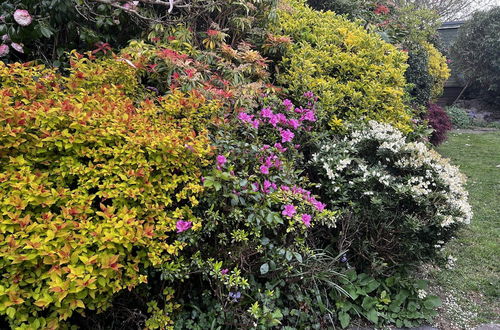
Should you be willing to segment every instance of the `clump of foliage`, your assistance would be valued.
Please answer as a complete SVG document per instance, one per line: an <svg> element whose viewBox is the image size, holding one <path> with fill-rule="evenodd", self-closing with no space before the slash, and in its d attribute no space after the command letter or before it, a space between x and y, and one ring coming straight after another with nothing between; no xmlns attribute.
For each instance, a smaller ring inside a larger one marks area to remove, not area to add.
<svg viewBox="0 0 500 330"><path fill-rule="evenodd" d="M495 98L500 97L500 64L498 60L498 55L500 52L500 41L498 37L498 32L500 28L500 7L495 7L487 11L475 13L470 20L461 27L458 37L450 52L454 69L464 75L465 80L470 83L477 82Z"/></svg>
<svg viewBox="0 0 500 330"><path fill-rule="evenodd" d="M287 35L292 38L293 44L285 54L279 66L280 70L278 81L287 87L289 92L295 97L300 97L305 91L312 90L319 98L324 113L319 115L334 128L343 120L354 121L374 119L379 121L391 123L404 130L409 130L410 113L403 103L403 98L405 82L404 73L406 69L406 54L381 40L378 36L368 33L360 26L330 12L321 12L313 10L301 1L291 1L291 5L280 10L279 24L274 27L278 34Z"/></svg>
<svg viewBox="0 0 500 330"><path fill-rule="evenodd" d="M409 142L400 131L388 125L371 121L367 127L352 130L349 135L338 141L326 141L313 157L312 169L319 177L323 194L332 204L346 209L345 216L338 222L339 232L332 232L331 240L337 244L339 251L349 250L350 261L360 269L373 272L384 272L434 259L438 254L439 248L453 236L461 225L469 223L472 216L471 208L467 201L467 193L464 188L465 179L459 170L421 142Z"/></svg>
<svg viewBox="0 0 500 330"><path fill-rule="evenodd" d="M408 46L408 68L405 72L405 76L408 84L407 89L411 99L410 103L413 105L426 107L431 99L431 91L433 87L433 78L429 72L429 55L428 53L421 43L417 43Z"/></svg>
<svg viewBox="0 0 500 330"><path fill-rule="evenodd" d="M429 42L424 42L423 45L426 50L428 54L428 71L433 80L432 83L431 95L431 99L435 99L442 95L445 82L449 78L450 74L450 70L448 67L446 58Z"/></svg>
<svg viewBox="0 0 500 330"><path fill-rule="evenodd" d="M87 6L76 0L61 1L5 0L0 5L0 37L2 38L0 47L10 51L2 57L0 49L0 60L7 61L15 61L38 60L52 65L59 66L68 59L65 53L73 49L107 51L107 47L123 46L131 39L140 35L141 27L138 20L125 14L124 12L103 4L91 3Z"/></svg>
<svg viewBox="0 0 500 330"><path fill-rule="evenodd" d="M205 100L200 94L175 91L161 98L146 94L139 84L134 68L118 57L95 61L74 53L68 77L62 76L54 70L28 64L0 64L1 98L0 128L0 314L5 315L13 327L29 324L31 328L57 328L60 321L86 309L101 310L109 306L113 295L124 289L131 289L148 280L147 268L158 268L168 264L171 269L178 267L182 249L188 245L191 237L201 226L201 220L193 215L192 208L199 203L198 198L203 189L200 168L211 163L212 151L202 118L215 112L218 104ZM172 310L175 305L167 300L164 310ZM170 323L167 313L162 321L165 325ZM170 276L175 277L180 274L172 269Z"/></svg>
<svg viewBox="0 0 500 330"><path fill-rule="evenodd" d="M422 321L431 322L437 314L436 307L442 305L439 297L427 294L428 284L425 280L410 280L407 274L398 274L384 278L375 278L363 273L358 273L353 269L349 269L340 280L340 284L347 291L348 295L339 296L336 305L338 311L337 316L342 328L347 328L353 319L361 315L373 324L382 327L390 324L400 327L410 328L420 325Z"/></svg>
<svg viewBox="0 0 500 330"><path fill-rule="evenodd" d="M466 111L466 110L460 107L456 106L450 106L445 108L445 110L454 128L466 128L470 127L472 123L472 119Z"/></svg>
<svg viewBox="0 0 500 330"><path fill-rule="evenodd" d="M436 104L429 104L425 118L427 120L429 125L433 130L430 137L429 136L429 141L434 145L438 145L445 141L447 137L447 132L452 129L452 123L445 110L440 106Z"/></svg>

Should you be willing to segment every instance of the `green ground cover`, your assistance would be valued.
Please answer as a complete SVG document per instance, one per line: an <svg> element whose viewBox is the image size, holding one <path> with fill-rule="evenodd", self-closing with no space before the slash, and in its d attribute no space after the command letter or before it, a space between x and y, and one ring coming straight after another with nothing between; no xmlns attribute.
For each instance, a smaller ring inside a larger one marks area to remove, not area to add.
<svg viewBox="0 0 500 330"><path fill-rule="evenodd" d="M470 194L470 201L474 211L474 216L472 224L458 234L456 239L449 243L446 248L449 253L456 258L455 265L452 269L442 269L431 271L430 275L436 289L440 294L443 300L440 323L441 327L463 329L469 329L480 323L499 323L500 299L500 265L499 261L500 251L499 239L500 231L500 131L489 132L455 131L449 134L449 139L438 149L441 154L451 159L455 165L459 165L462 171L468 178L468 190Z"/></svg>

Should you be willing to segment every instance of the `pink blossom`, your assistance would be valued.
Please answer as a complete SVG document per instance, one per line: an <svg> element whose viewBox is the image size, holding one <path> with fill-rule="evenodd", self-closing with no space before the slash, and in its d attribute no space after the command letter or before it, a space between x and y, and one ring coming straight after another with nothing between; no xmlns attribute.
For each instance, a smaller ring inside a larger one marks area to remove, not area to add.
<svg viewBox="0 0 500 330"><path fill-rule="evenodd" d="M269 167L265 165L261 165L260 168L260 172L263 174L269 174Z"/></svg>
<svg viewBox="0 0 500 330"><path fill-rule="evenodd" d="M288 121L286 116L282 113L278 113L277 115L276 113L276 116L278 120L279 123L283 124L287 124Z"/></svg>
<svg viewBox="0 0 500 330"><path fill-rule="evenodd" d="M316 120L316 118L314 112L312 110L308 110L302 115L301 120L302 121L308 121L315 122Z"/></svg>
<svg viewBox="0 0 500 330"><path fill-rule="evenodd" d="M271 109L269 108L263 108L260 113L261 117L266 118L270 118L274 116L274 115Z"/></svg>
<svg viewBox="0 0 500 330"><path fill-rule="evenodd" d="M177 233L180 233L189 229L192 227L192 222L190 221L184 221L180 220L176 222Z"/></svg>
<svg viewBox="0 0 500 330"><path fill-rule="evenodd" d="M288 186L282 185L281 184L280 189L283 191L290 191L290 188Z"/></svg>
<svg viewBox="0 0 500 330"><path fill-rule="evenodd" d="M3 44L1 45L0 46L0 57L4 57L4 56L8 55L9 51L9 46L4 44Z"/></svg>
<svg viewBox="0 0 500 330"><path fill-rule="evenodd" d="M252 121L251 124L253 127L257 129L261 123L262 122L258 119L256 119Z"/></svg>
<svg viewBox="0 0 500 330"><path fill-rule="evenodd" d="M4 34L1 39L2 39L3 42L9 42L10 40L10 38L8 34Z"/></svg>
<svg viewBox="0 0 500 330"><path fill-rule="evenodd" d="M19 9L15 11L13 15L14 19L18 24L22 26L26 26L30 25L32 21L32 17L31 16L27 10L23 10Z"/></svg>
<svg viewBox="0 0 500 330"><path fill-rule="evenodd" d="M301 218L302 221L306 227L309 227L310 226L311 218L312 218L311 215L307 214L303 214Z"/></svg>
<svg viewBox="0 0 500 330"><path fill-rule="evenodd" d="M259 192L259 185L260 187L259 183L253 183L252 186L253 191L257 192L258 190Z"/></svg>
<svg viewBox="0 0 500 330"><path fill-rule="evenodd" d="M248 122L252 121L252 120L254 116L252 115L250 115L244 112L242 112L238 114L238 119L242 120L240 121Z"/></svg>
<svg viewBox="0 0 500 330"><path fill-rule="evenodd" d="M286 205L285 206L283 212L282 210L282 215L290 217L294 217L293 216L296 212L295 206L290 204Z"/></svg>
<svg viewBox="0 0 500 330"><path fill-rule="evenodd" d="M283 104L288 112L289 111L290 111L293 106L293 104L289 99L285 99L284 101L283 99Z"/></svg>
<svg viewBox="0 0 500 330"><path fill-rule="evenodd" d="M284 148L281 143L275 143L274 146L279 152L284 152L288 149L286 148Z"/></svg>
<svg viewBox="0 0 500 330"><path fill-rule="evenodd" d="M222 269L221 271L221 275L225 275L228 274L229 270L226 268L227 269Z"/></svg>
<svg viewBox="0 0 500 330"><path fill-rule="evenodd" d="M222 155L218 155L216 159L217 165L217 169L220 170L224 166L227 161L226 157Z"/></svg>
<svg viewBox="0 0 500 330"><path fill-rule="evenodd" d="M314 93L311 91L307 91L309 92L305 92L304 95L305 98L312 99L314 98Z"/></svg>
<svg viewBox="0 0 500 330"><path fill-rule="evenodd" d="M316 202L313 202L313 206L319 211L323 211L324 210L326 206L325 204L318 201L314 201Z"/></svg>
<svg viewBox="0 0 500 330"><path fill-rule="evenodd" d="M287 129L281 131L282 143L289 142L291 142L294 137L294 133Z"/></svg>
<svg viewBox="0 0 500 330"><path fill-rule="evenodd" d="M270 145L265 144L259 149L262 150L266 150L270 148Z"/></svg>
<svg viewBox="0 0 500 330"><path fill-rule="evenodd" d="M265 180L262 187L262 192L266 194L270 192L270 190L269 189L273 187L273 183L267 180ZM275 184L274 185L275 187Z"/></svg>
<svg viewBox="0 0 500 330"><path fill-rule="evenodd" d="M279 121L279 120L278 116L274 115L273 115L269 118L269 122L273 127L277 127L276 126Z"/></svg>
<svg viewBox="0 0 500 330"><path fill-rule="evenodd" d="M289 121L288 119L288 125L292 127L294 129L296 129L300 127L300 122L298 120L294 119L290 119Z"/></svg>

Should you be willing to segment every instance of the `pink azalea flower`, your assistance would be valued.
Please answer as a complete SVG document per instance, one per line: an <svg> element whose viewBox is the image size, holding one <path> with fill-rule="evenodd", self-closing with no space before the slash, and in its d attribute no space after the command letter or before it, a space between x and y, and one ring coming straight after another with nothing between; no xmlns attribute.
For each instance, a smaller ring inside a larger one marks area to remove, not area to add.
<svg viewBox="0 0 500 330"><path fill-rule="evenodd" d="M280 187L281 190L286 191L290 191L290 188L288 186L282 185Z"/></svg>
<svg viewBox="0 0 500 330"><path fill-rule="evenodd" d="M184 221L180 220L176 222L177 233L180 233L189 229L192 227L192 222L190 221Z"/></svg>
<svg viewBox="0 0 500 330"><path fill-rule="evenodd" d="M244 112L242 112L238 114L238 119L240 119L242 121L247 122L251 122L253 118L253 115L250 115Z"/></svg>
<svg viewBox="0 0 500 330"><path fill-rule="evenodd" d="M257 129L261 123L262 122L258 119L256 119L252 121L251 124L253 127Z"/></svg>
<svg viewBox="0 0 500 330"><path fill-rule="evenodd" d="M307 110L303 116L302 114L301 121L308 121L315 122L316 120L316 118L314 112L311 110Z"/></svg>
<svg viewBox="0 0 500 330"><path fill-rule="evenodd" d="M261 148L260 150L266 150L270 148L270 145L264 144Z"/></svg>
<svg viewBox="0 0 500 330"><path fill-rule="evenodd" d="M295 129L299 128L301 124L300 123L298 120L294 119L290 119L289 121L288 119L288 125L292 127L294 129Z"/></svg>
<svg viewBox="0 0 500 330"><path fill-rule="evenodd" d="M263 108L260 113L261 117L266 118L270 118L274 116L274 115L271 109L269 108Z"/></svg>
<svg viewBox="0 0 500 330"><path fill-rule="evenodd" d="M270 192L270 190L269 189L273 187L273 183L267 180L265 180L262 187L262 192L266 194Z"/></svg>
<svg viewBox="0 0 500 330"><path fill-rule="evenodd" d="M8 34L4 34L1 39L2 39L3 42L9 42L10 40L10 38Z"/></svg>
<svg viewBox="0 0 500 330"><path fill-rule="evenodd" d="M318 211L322 211L324 210L326 206L325 204L318 201L317 201L313 203L313 205Z"/></svg>
<svg viewBox="0 0 500 330"><path fill-rule="evenodd" d="M222 269L221 271L221 275L225 275L228 274L229 270L227 269Z"/></svg>
<svg viewBox="0 0 500 330"><path fill-rule="evenodd" d="M13 15L14 19L18 24L22 26L26 26L30 25L32 21L32 17L31 16L27 10L23 10L19 9L15 11Z"/></svg>
<svg viewBox="0 0 500 330"><path fill-rule="evenodd" d="M275 143L274 146L279 152L284 152L288 149L286 148L284 148L281 143Z"/></svg>
<svg viewBox="0 0 500 330"><path fill-rule="evenodd" d="M285 99L284 101L283 99L283 104L288 111L291 110L292 106L293 108L293 104L289 99Z"/></svg>
<svg viewBox="0 0 500 330"><path fill-rule="evenodd" d="M276 125L279 121L279 120L278 116L274 115L272 115L269 119L269 123L274 127L276 127Z"/></svg>
<svg viewBox="0 0 500 330"><path fill-rule="evenodd" d="M314 93L311 91L307 91L309 92L305 92L304 95L305 98L312 99L314 98Z"/></svg>
<svg viewBox="0 0 500 330"><path fill-rule="evenodd" d="M0 46L0 57L4 57L4 56L8 55L9 51L9 46L4 44L3 44L1 45Z"/></svg>
<svg viewBox="0 0 500 330"><path fill-rule="evenodd" d="M287 129L281 131L282 143L289 142L291 142L294 137L294 133Z"/></svg>
<svg viewBox="0 0 500 330"><path fill-rule="evenodd" d="M224 167L224 165L227 161L226 157L225 157L222 155L218 155L217 158L217 169L219 169L220 170L223 165Z"/></svg>
<svg viewBox="0 0 500 330"><path fill-rule="evenodd" d="M302 221L306 227L309 227L310 226L311 218L312 218L311 215L307 214L303 214L301 218Z"/></svg>
<svg viewBox="0 0 500 330"><path fill-rule="evenodd" d="M265 165L261 165L260 168L260 172L263 174L269 174L269 167Z"/></svg>
<svg viewBox="0 0 500 330"><path fill-rule="evenodd" d="M282 215L290 217L294 217L293 216L296 212L295 206L290 204L286 205L285 206L283 212L282 210Z"/></svg>
<svg viewBox="0 0 500 330"><path fill-rule="evenodd" d="M279 123L283 124L287 124L288 121L286 116L282 113L278 113L277 115L276 113L276 116L278 120Z"/></svg>

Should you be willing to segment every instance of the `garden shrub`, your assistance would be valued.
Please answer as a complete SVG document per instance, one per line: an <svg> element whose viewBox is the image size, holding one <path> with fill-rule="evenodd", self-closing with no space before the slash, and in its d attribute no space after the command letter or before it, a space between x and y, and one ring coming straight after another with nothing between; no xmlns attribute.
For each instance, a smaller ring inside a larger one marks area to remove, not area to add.
<svg viewBox="0 0 500 330"><path fill-rule="evenodd" d="M382 41L378 36L366 32L364 28L330 12L321 12L313 10L300 1L292 1L290 6L282 8L279 13L279 24L273 27L276 33L290 36L294 42L280 64L279 82L287 87L289 92L295 97L299 97L308 90L313 91L319 98L323 111L319 116L335 127L341 120L354 121L374 119L392 124L406 131L410 130L411 114L403 103L405 82L404 73L406 69L406 54L398 50L393 46Z"/></svg>
<svg viewBox="0 0 500 330"><path fill-rule="evenodd" d="M321 279L312 280L311 267L319 273L327 274L326 280L335 283L335 258L318 258L309 239L313 227L322 226L335 226L336 213L328 210L309 190L309 185L300 168L304 161L300 152L310 140L310 131L315 126L316 116L312 93L306 95L309 100L304 107L294 106L290 100L281 101L274 96L260 97L261 107L241 111L226 124L219 126L213 137L218 154L215 168L204 177L205 193L197 209L201 218L207 219L208 224L200 234L199 245L192 248L199 252L201 260L218 260L218 268L210 267L197 273L183 288L179 302L185 306L174 323L177 329L202 329L211 326L246 328L250 327L267 328L280 325L312 324L322 317L315 312L300 311L301 301L292 297L299 294L309 301L313 296L313 288ZM246 281L245 285L230 284L235 269Z"/></svg>
<svg viewBox="0 0 500 330"><path fill-rule="evenodd" d="M408 45L408 68L405 73L405 76L408 84L407 88L411 98L411 105L428 107L427 106L431 98L431 91L433 87L433 78L429 72L429 55L425 48L419 43Z"/></svg>
<svg viewBox="0 0 500 330"><path fill-rule="evenodd" d="M322 188L322 195L330 200L331 204L345 209L344 216L338 223L339 232L332 232L331 238L338 246L339 251L348 250L348 259L361 270L373 272L385 272L395 268L418 264L423 261L433 260L437 256L441 246L451 238L462 224L468 224L472 216L471 208L467 201L467 193L464 188L465 177L445 159L421 142L408 142L402 132L389 125L371 121L367 127L352 130L346 137L337 141L324 141L318 153L313 156L312 169L319 177Z"/></svg>
<svg viewBox="0 0 500 330"><path fill-rule="evenodd" d="M472 119L466 111L466 110L460 107L456 106L449 106L445 108L445 110L454 128L466 128L470 127L472 123Z"/></svg>
<svg viewBox="0 0 500 330"><path fill-rule="evenodd" d="M433 83L431 91L431 99L436 99L442 95L445 82L449 78L450 74L450 70L448 67L446 59L432 44L428 42L424 42L423 45L426 50L428 54L428 70L430 75L433 79Z"/></svg>
<svg viewBox="0 0 500 330"><path fill-rule="evenodd" d="M500 64L498 60L498 55L500 52L500 41L498 37L498 32L500 28L500 7L496 6L488 11L478 12L473 15L472 18L461 27L455 43L452 47L450 53L454 70L464 75L466 81L470 83L477 82L495 98L500 97Z"/></svg>
<svg viewBox="0 0 500 330"><path fill-rule="evenodd" d="M201 114L208 118L218 109L217 103L205 100L200 94L176 91L161 98L145 94L139 86L135 68L118 57L96 61L74 54L68 76L61 76L57 71L30 64L0 64L0 275L0 315L6 315L12 327L54 329L76 311L102 310L108 307L114 294L124 289L131 289L148 280L148 268L163 267L167 264L173 269L180 264L182 250L189 244L190 238L201 226L201 220L193 215L192 208L199 203L198 198L203 189L200 168L211 163L212 151ZM170 324L169 314L163 314L161 326ZM167 299L164 310L171 310L176 306ZM171 271L170 277L178 276L178 272Z"/></svg>
<svg viewBox="0 0 500 330"><path fill-rule="evenodd" d="M452 123L446 112L442 107L435 104L429 104L425 118L427 120L429 125L433 130L428 140L434 145L438 145L445 141L447 137L447 132L452 129Z"/></svg>

